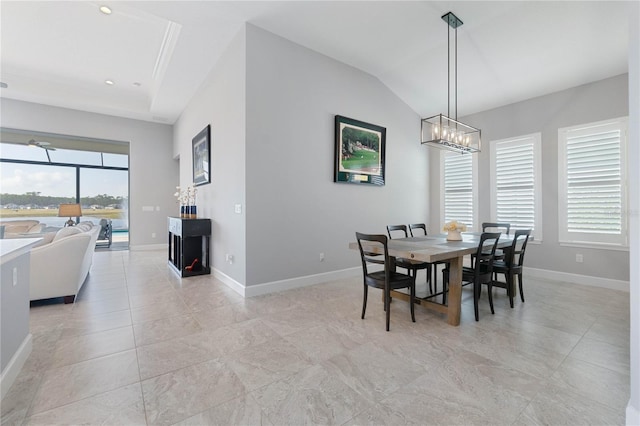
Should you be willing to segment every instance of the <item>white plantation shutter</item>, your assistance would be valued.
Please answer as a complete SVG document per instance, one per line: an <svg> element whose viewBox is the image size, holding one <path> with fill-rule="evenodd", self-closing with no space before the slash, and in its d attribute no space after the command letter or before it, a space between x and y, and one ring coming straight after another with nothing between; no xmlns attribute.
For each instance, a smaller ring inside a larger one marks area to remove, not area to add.
<svg viewBox="0 0 640 426"><path fill-rule="evenodd" d="M475 164L473 155L450 152L443 152L443 181L444 195L442 204L443 206L443 224L450 221L455 220L465 223L470 229L475 227L476 197L474 173Z"/></svg>
<svg viewBox="0 0 640 426"><path fill-rule="evenodd" d="M540 193L539 189L540 171L540 147L541 135L539 133L510 139L491 142L491 188L492 210L491 221L511 223L511 230L524 229L531 229L535 240L539 241L542 239L540 222Z"/></svg>
<svg viewBox="0 0 640 426"><path fill-rule="evenodd" d="M626 203L624 154L626 150L626 120L614 120L593 124L574 127L560 130L559 137L562 161L559 167L561 182L561 218L560 229L561 241L572 242L585 242L627 245L625 208Z"/></svg>

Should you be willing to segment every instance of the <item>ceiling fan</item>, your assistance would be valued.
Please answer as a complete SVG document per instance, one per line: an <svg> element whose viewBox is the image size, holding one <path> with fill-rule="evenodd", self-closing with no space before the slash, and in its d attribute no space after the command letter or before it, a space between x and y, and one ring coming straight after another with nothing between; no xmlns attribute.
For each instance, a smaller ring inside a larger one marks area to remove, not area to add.
<svg viewBox="0 0 640 426"><path fill-rule="evenodd" d="M31 147L36 147L41 148L47 150L54 151L57 149L56 148L49 146L52 145L48 142L42 141L37 141L33 139L29 140L29 141L27 145Z"/></svg>

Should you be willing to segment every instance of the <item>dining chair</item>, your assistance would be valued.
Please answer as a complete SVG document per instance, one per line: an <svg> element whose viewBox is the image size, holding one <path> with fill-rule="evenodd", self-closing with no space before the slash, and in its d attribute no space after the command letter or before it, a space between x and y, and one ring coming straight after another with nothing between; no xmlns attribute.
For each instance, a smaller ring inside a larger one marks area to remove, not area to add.
<svg viewBox="0 0 640 426"><path fill-rule="evenodd" d="M396 258L396 266L407 269L410 275L412 272L414 277L417 277L417 271L424 269L426 270L426 282L429 286L430 293L434 293L432 291L430 276L431 276L431 263L403 258ZM387 228L387 232L389 239L393 239L394 235L398 238L408 238L407 227L406 225L389 225Z"/></svg>
<svg viewBox="0 0 640 426"><path fill-rule="evenodd" d="M367 305L368 287L378 288L383 290L384 300L384 307L386 314L386 331L389 331L390 319L390 314L391 290L406 288L410 288L410 309L412 322L415 322L414 306L415 304L415 276L396 272L394 263L388 252L388 241L386 235L373 235L356 232L356 236L361 257L363 272L363 285L364 289L362 315L361 318L364 319ZM383 252L384 258L380 258L379 253L370 252L372 246L376 246ZM379 267L375 267L370 271L369 265L383 265L384 269L379 271Z"/></svg>
<svg viewBox="0 0 640 426"><path fill-rule="evenodd" d="M433 269L433 273L432 277L428 268L429 274L428 280L429 282L429 289L432 295L433 294L438 292L437 287L438 287L437 283L438 267L437 265L447 265L450 263L447 261L438 261L434 262L430 262L430 264ZM416 223L414 224L409 224L409 229L411 237L422 236L426 236L428 235L425 223ZM432 289L432 283L433 285L433 292ZM415 235L414 230L416 230Z"/></svg>
<svg viewBox="0 0 640 426"><path fill-rule="evenodd" d="M501 232L507 235L510 235L511 224L504 222L500 223L496 222L482 222L482 232ZM495 260L500 260L504 259L504 252L500 249L496 250Z"/></svg>
<svg viewBox="0 0 640 426"><path fill-rule="evenodd" d="M482 284L488 285L493 280L493 266L496 249L501 233L495 233L485 232L481 234L478 246L476 252L473 256L471 266L462 268L462 286L473 285L475 321L479 321L479 300L481 292ZM448 286L449 271L446 267L443 271L443 277L445 288ZM490 294L490 306L492 306L492 300ZM492 308L492 314L494 313Z"/></svg>
<svg viewBox="0 0 640 426"><path fill-rule="evenodd" d="M493 312L492 287L506 288L510 303L510 307L513 308L514 291L515 277L518 276L519 291L522 302L524 302L523 289L522 274L525 251L532 230L516 230L513 241L510 247L504 249L505 255L505 260L494 261L493 268L495 279L488 284L489 298L492 314ZM503 282L497 280L498 274L504 274L506 280Z"/></svg>

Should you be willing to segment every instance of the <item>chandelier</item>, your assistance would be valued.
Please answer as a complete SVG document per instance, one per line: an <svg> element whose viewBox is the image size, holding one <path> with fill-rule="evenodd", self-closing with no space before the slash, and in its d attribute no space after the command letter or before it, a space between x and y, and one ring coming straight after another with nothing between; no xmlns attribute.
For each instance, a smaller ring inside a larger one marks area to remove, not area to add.
<svg viewBox="0 0 640 426"><path fill-rule="evenodd" d="M451 11L441 17L447 24L448 70L448 110L447 115L440 114L421 120L421 143L440 148L462 153L472 153L480 151L481 137L480 129L467 125L457 120L457 28L464 23ZM451 113L452 93L453 91L454 114L453 119ZM451 44L451 38L452 28L454 35L454 45Z"/></svg>

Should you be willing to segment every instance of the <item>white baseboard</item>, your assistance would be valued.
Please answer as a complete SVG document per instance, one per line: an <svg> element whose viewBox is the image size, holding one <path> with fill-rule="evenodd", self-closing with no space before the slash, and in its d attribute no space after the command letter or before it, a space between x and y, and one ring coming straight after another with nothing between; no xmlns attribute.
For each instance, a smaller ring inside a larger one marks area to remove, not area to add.
<svg viewBox="0 0 640 426"><path fill-rule="evenodd" d="M362 274L362 267L351 268L323 273L299 277L284 280L276 281L249 286L245 288L246 297L250 297L265 294L278 292L291 289L304 287L340 279L348 278Z"/></svg>
<svg viewBox="0 0 640 426"><path fill-rule="evenodd" d="M288 290L361 275L362 271L362 267L355 267L346 269L270 282L250 286L246 286L217 269L213 269L214 277L218 279L227 285L243 297L251 297ZM629 282L583 275L541 269L524 267L524 272L528 277L547 280L569 282L569 283L593 286L628 292L629 292Z"/></svg>
<svg viewBox="0 0 640 426"><path fill-rule="evenodd" d="M244 297L251 297L293 289L356 276L362 274L362 267L355 267L342 270L328 272L265 283L249 286L245 286L222 272L214 268L214 276Z"/></svg>
<svg viewBox="0 0 640 426"><path fill-rule="evenodd" d="M574 284L578 284L606 288L620 291L629 292L630 290L630 285L629 281L617 280L569 273L533 268L524 267L524 273L528 277L547 280L568 282Z"/></svg>
<svg viewBox="0 0 640 426"><path fill-rule="evenodd" d="M626 413L626 425L629 426L640 426L640 410L632 405L630 400L628 406L627 404Z"/></svg>
<svg viewBox="0 0 640 426"><path fill-rule="evenodd" d="M0 377L0 399L3 399L8 392L21 370L32 351L32 335L28 334L25 338L22 343L5 368Z"/></svg>
<svg viewBox="0 0 640 426"><path fill-rule="evenodd" d="M164 244L140 245L131 245L129 248L130 251L151 251L165 249L163 250L168 250L168 244L166 243Z"/></svg>
<svg viewBox="0 0 640 426"><path fill-rule="evenodd" d="M218 279L235 291L243 297L246 297L245 286L239 282L229 276L218 269L212 267L213 274L216 279Z"/></svg>

